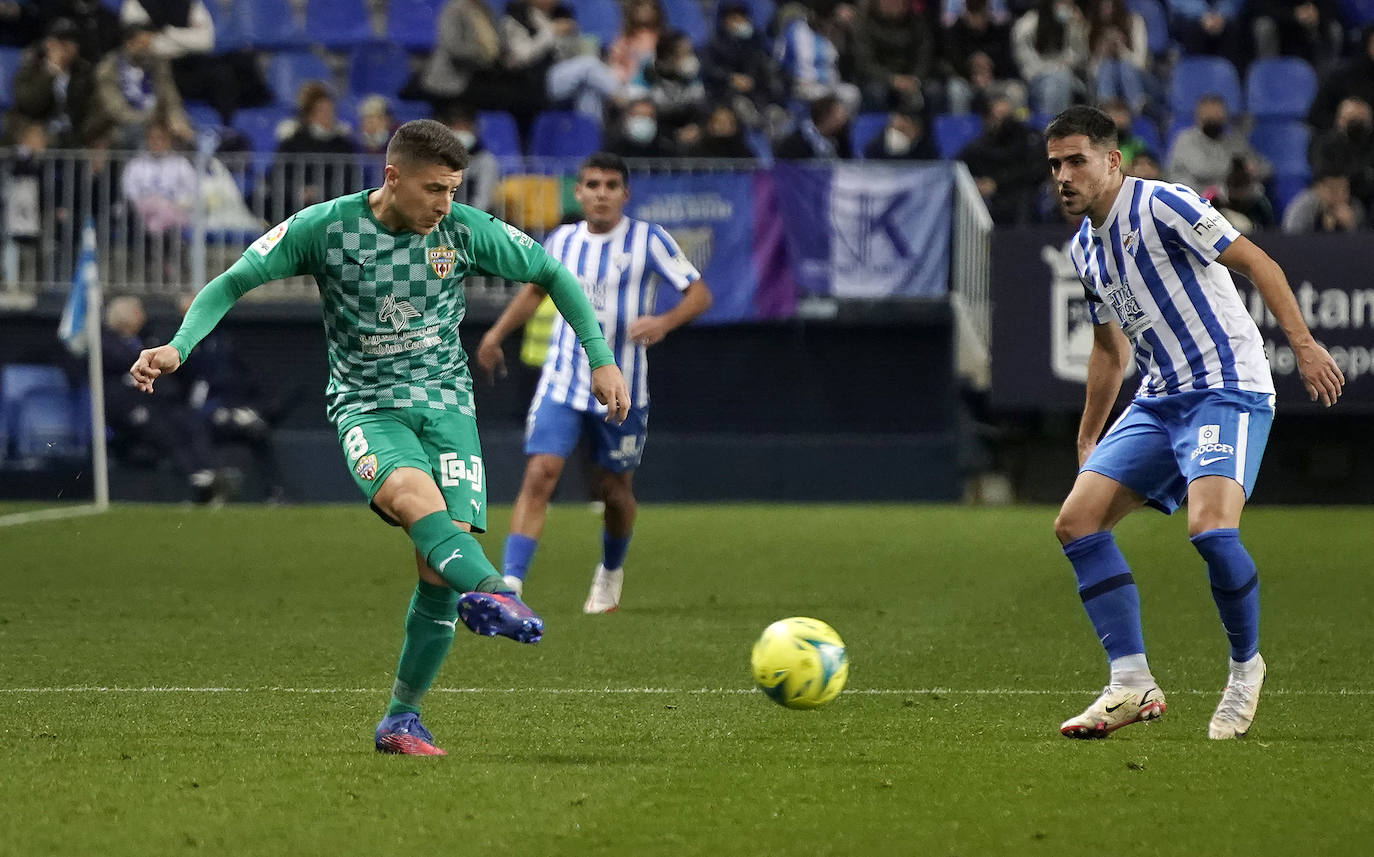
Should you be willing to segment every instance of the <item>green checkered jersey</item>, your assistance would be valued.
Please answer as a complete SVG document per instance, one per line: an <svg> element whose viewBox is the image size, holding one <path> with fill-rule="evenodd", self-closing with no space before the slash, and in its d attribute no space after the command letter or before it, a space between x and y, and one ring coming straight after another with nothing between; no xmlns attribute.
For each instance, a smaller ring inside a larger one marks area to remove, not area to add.
<svg viewBox="0 0 1374 857"><path fill-rule="evenodd" d="M249 288L271 280L306 274L314 276L321 294L330 368L327 392L329 417L333 422L373 409L420 407L474 414L471 377L457 331L466 311L462 282L470 275L492 275L520 282L556 283L562 267L525 233L479 210L458 203L428 235L390 231L373 216L365 190L306 208L257 239L227 274L238 278L229 288L229 304ZM172 343L184 357L229 308L195 314L195 304Z"/></svg>

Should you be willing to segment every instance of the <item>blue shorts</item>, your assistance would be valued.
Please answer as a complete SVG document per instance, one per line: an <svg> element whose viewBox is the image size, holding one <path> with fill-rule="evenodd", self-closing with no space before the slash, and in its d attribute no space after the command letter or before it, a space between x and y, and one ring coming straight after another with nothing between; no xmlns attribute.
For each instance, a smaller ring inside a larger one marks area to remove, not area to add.
<svg viewBox="0 0 1374 857"><path fill-rule="evenodd" d="M1185 500L1189 483L1203 475L1229 476L1241 485L1248 500L1253 489L1274 415L1274 396L1267 394L1225 389L1207 389L1152 398L1137 397L1097 445L1081 469L1102 474L1144 496L1148 504L1170 514Z"/></svg>
<svg viewBox="0 0 1374 857"><path fill-rule="evenodd" d="M547 395L533 401L527 416L525 439L525 455L546 454L555 455L566 459L576 446L581 434L586 431L597 465L612 473L622 473L636 469L640 464L647 435L648 409L631 407L622 425L606 422L603 416L578 410L566 404L554 402Z"/></svg>

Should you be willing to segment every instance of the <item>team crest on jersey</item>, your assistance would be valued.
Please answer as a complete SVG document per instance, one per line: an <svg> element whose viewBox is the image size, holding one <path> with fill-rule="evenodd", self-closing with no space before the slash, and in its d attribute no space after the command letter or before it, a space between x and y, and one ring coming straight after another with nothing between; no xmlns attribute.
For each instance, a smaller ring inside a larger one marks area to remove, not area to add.
<svg viewBox="0 0 1374 857"><path fill-rule="evenodd" d="M369 454L362 457L355 466L355 472L359 478L369 481L375 479L378 469L378 462L375 454Z"/></svg>
<svg viewBox="0 0 1374 857"><path fill-rule="evenodd" d="M445 278L452 270L457 256L456 251L450 248L441 246L429 249L427 253L428 263L440 279Z"/></svg>
<svg viewBox="0 0 1374 857"><path fill-rule="evenodd" d="M1123 248L1127 254L1134 255L1139 246L1139 230L1132 230L1123 238Z"/></svg>

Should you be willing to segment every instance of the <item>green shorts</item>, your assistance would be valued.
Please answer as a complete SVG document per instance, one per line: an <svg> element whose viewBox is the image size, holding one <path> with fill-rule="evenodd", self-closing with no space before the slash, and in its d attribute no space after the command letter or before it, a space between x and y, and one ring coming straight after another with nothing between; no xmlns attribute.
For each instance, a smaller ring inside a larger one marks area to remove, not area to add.
<svg viewBox="0 0 1374 857"><path fill-rule="evenodd" d="M474 532L486 532L485 473L475 418L456 411L445 411L426 408L398 408L373 410L345 418L337 426L339 438L355 483L370 501L390 473L398 467L413 467L431 474L443 495L452 520L468 523ZM373 504L372 508L389 523L397 525Z"/></svg>

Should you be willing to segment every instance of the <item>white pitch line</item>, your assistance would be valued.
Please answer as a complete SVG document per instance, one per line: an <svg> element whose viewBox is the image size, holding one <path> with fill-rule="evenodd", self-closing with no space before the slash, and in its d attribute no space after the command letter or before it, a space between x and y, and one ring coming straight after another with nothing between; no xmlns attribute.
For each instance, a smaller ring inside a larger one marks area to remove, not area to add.
<svg viewBox="0 0 1374 857"><path fill-rule="evenodd" d="M97 505L85 505L73 507L61 507L9 514L0 517L0 527L17 525L50 520L58 520L102 513L108 509Z"/></svg>
<svg viewBox="0 0 1374 857"><path fill-rule="evenodd" d="M94 686L68 686L64 687L22 687L0 688L0 694L72 694L95 693L152 694L246 694L267 693L290 694L385 694L390 690L378 688L303 688L279 686L231 687L150 686L142 687ZM756 693L755 688L669 688L647 687L615 688L497 688L464 687L460 688L433 688L430 693L468 694L599 695L740 695ZM1052 690L1046 689L1006 688L958 689L933 687L901 689L879 688L857 688L844 691L849 695L894 696L1069 696L1094 693L1094 688ZM1337 697L1374 695L1374 689L1299 689L1269 688L1265 695ZM1171 689L1168 694L1211 695L1221 692L1214 689Z"/></svg>

